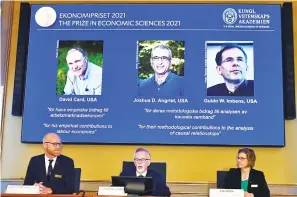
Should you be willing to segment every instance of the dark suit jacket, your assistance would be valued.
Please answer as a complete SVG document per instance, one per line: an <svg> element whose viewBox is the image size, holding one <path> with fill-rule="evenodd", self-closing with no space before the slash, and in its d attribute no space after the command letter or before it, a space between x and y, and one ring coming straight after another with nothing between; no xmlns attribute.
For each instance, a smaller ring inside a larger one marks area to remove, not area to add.
<svg viewBox="0 0 297 197"><path fill-rule="evenodd" d="M32 157L29 163L27 170L26 176L24 181L24 185L32 185L35 183L43 182L43 185L52 189L53 190L53 194L70 194L74 193L74 178L75 174L74 167L74 163L72 159L68 157L62 155L58 156L53 170L51 174L51 178L48 182L46 175L45 162L45 158L44 154L36 156Z"/></svg>
<svg viewBox="0 0 297 197"><path fill-rule="evenodd" d="M254 96L254 81L252 80L245 80L235 91L234 93L230 93L225 84L225 83L218 84L208 88L207 91L207 96Z"/></svg>
<svg viewBox="0 0 297 197"><path fill-rule="evenodd" d="M254 170L256 169L251 169L249 176L248 183L248 193L253 193L255 197L270 197L270 192L265 179L264 173L262 171ZM238 168L231 168L229 171L227 176L225 180L224 187L226 189L241 189L241 170Z"/></svg>
<svg viewBox="0 0 297 197"><path fill-rule="evenodd" d="M170 190L169 189L166 184L166 182L163 176L158 172L154 170L150 169L148 169L146 176L147 177L152 177L153 185L153 190L151 194L153 196L170 196L171 194ZM123 172L121 172L120 176L135 176L136 178L136 168L131 168L127 169L124 169Z"/></svg>

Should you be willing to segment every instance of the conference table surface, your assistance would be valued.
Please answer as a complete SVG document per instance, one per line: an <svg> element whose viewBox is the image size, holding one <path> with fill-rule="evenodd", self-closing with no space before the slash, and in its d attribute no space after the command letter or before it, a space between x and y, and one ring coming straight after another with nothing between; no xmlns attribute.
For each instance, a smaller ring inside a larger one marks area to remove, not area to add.
<svg viewBox="0 0 297 197"><path fill-rule="evenodd" d="M0 196L5 197L32 197L30 196L39 197L78 197L83 196L82 193L78 194L79 195L73 194L12 194L2 193L4 194L0 194ZM99 195L92 193L94 192L90 193L87 192L84 196L85 197L126 197L128 196L110 195ZM270 196L284 196L297 197L297 195L295 194L273 194ZM192 196L207 196L207 195L200 193L202 194L196 194ZM141 196L144 197L148 197L146 196ZM186 194L185 196L187 196ZM151 195L150 197L152 197Z"/></svg>
<svg viewBox="0 0 297 197"><path fill-rule="evenodd" d="M74 195L68 194L4 194L6 193L0 195L0 196L5 197L32 197L30 196L39 197L80 197L84 195L80 194L77 194L79 195L73 194ZM123 196L115 195L117 196L107 195L99 195L89 194L85 194L84 197L126 197L128 196Z"/></svg>
<svg viewBox="0 0 297 197"><path fill-rule="evenodd" d="M77 194L79 195L73 194L7 194L5 193L0 195L3 197L28 197L33 196L37 197L38 196L43 197L47 196L45 197L52 197L50 196L59 197L79 197L83 195L81 194ZM85 194L84 197L90 197L97 196L99 195L89 194ZM100 195L103 197L114 197L116 196L106 196ZM116 197L121 197L122 196L118 196Z"/></svg>

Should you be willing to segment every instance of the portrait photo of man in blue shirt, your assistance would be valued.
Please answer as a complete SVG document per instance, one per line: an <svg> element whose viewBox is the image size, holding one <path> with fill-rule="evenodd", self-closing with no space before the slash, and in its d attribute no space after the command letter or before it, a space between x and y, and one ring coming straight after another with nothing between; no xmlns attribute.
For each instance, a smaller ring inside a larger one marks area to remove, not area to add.
<svg viewBox="0 0 297 197"><path fill-rule="evenodd" d="M64 88L64 95L101 95L102 87L102 68L88 61L88 55L83 49L79 48L71 48L67 53L66 57L66 61L69 68L67 75L67 79L66 84Z"/></svg>
<svg viewBox="0 0 297 197"><path fill-rule="evenodd" d="M169 97L182 96L184 95L183 78L172 72L171 68L172 66L172 51L168 46L160 44L152 48L150 58L150 65L154 72L152 76L144 80L139 83L139 87L138 96L150 96L152 97L157 96L165 96Z"/></svg>
<svg viewBox="0 0 297 197"><path fill-rule="evenodd" d="M207 89L207 96L254 96L254 80L247 80L246 77L249 70L248 61L248 56L243 47L237 44L233 43L226 43L216 55L215 60L217 66L216 67L217 74L218 74L224 79L224 83L217 84L212 86Z"/></svg>

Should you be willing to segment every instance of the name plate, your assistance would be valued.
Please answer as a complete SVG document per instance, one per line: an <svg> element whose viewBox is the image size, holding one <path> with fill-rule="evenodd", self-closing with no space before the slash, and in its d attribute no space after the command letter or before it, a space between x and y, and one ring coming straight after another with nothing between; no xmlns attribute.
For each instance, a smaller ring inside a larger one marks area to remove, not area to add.
<svg viewBox="0 0 297 197"><path fill-rule="evenodd" d="M244 197L244 190L240 189L210 189L209 193L209 197Z"/></svg>
<svg viewBox="0 0 297 197"><path fill-rule="evenodd" d="M124 188L125 187L117 187L113 186L107 187L100 187L99 185L98 194L99 195L108 195L123 196L127 196L127 193L125 193Z"/></svg>
<svg viewBox="0 0 297 197"><path fill-rule="evenodd" d="M13 194L39 194L39 186L23 185L8 185L6 189L6 192L4 193Z"/></svg>

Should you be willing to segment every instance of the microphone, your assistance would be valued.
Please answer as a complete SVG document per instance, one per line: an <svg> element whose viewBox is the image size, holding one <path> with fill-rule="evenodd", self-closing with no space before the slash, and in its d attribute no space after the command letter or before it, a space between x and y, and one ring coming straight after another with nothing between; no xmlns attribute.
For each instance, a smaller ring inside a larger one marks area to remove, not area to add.
<svg viewBox="0 0 297 197"><path fill-rule="evenodd" d="M84 190L80 190L80 191L76 193L76 195L80 194L82 191L82 197L86 196L85 195L85 191Z"/></svg>

